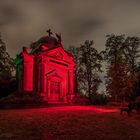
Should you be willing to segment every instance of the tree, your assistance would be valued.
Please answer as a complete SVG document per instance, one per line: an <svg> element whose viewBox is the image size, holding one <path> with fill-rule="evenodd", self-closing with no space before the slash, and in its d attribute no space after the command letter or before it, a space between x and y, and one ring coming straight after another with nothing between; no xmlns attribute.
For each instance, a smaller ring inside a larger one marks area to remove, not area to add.
<svg viewBox="0 0 140 140"><path fill-rule="evenodd" d="M6 52L6 46L5 41L4 43L2 39L0 35L0 79L1 81L4 80L11 78L12 73L15 69L14 61L10 56L8 52Z"/></svg>
<svg viewBox="0 0 140 140"><path fill-rule="evenodd" d="M122 58L123 46L125 40L124 35L120 35L118 36L111 34L113 35L107 35L105 54L105 59L107 62L107 74L106 78L107 92L113 96L117 101L117 99L119 92L117 89L117 85L119 83L115 80L118 80L117 74L116 74L118 70L118 66L117 68L118 63L117 61L121 56Z"/></svg>
<svg viewBox="0 0 140 140"><path fill-rule="evenodd" d="M80 92L82 88L79 87L81 87L80 84L80 79L79 75L80 65L79 61L80 55L80 49L78 47L70 46L67 50L69 53L73 55L74 60L76 64L75 69L76 67L75 75L74 79L75 77L75 91L76 93L80 93Z"/></svg>
<svg viewBox="0 0 140 140"><path fill-rule="evenodd" d="M135 80L134 77L133 78L130 72L130 68L129 66L125 61L125 60L120 57L116 60L116 64L113 65L109 67L108 71L107 72L108 77L109 77L107 81L107 90L110 94L111 92L112 97L114 97L117 102L118 97L120 99L125 99L126 95L128 97L130 97L132 93L133 81Z"/></svg>
<svg viewBox="0 0 140 140"><path fill-rule="evenodd" d="M131 72L133 75L136 71L138 66L138 60L140 57L139 51L140 51L139 49L140 45L140 38L136 37L128 37L125 39L124 46L124 53L127 63L129 63L129 64L131 68Z"/></svg>
<svg viewBox="0 0 140 140"><path fill-rule="evenodd" d="M93 46L93 41L91 41L87 40L82 46L81 44L80 51L80 56L79 61L80 65L79 72L78 70L80 84L83 86L91 102L93 94L97 92L98 87L101 82L99 75L99 72L102 72L101 67L103 66L101 65L102 57L100 53L98 53L98 52L95 48L91 47Z"/></svg>
<svg viewBox="0 0 140 140"><path fill-rule="evenodd" d="M139 83L138 78L139 80L138 74L139 76L139 71L137 71L139 66L138 67L138 63L140 56L139 51L140 53L140 48L139 50L140 44L140 38L136 37L127 37L125 41L124 49L124 53L126 61L130 66L131 68L131 78L132 76L134 80L133 81L133 85L132 90L133 88L133 94L131 95L136 96L139 88Z"/></svg>
<svg viewBox="0 0 140 140"><path fill-rule="evenodd" d="M117 62L117 59L121 56L122 56L123 51L123 47L125 39L124 35L117 35L119 36L112 34L110 35L105 36L107 37L107 38L105 46L106 46L105 53L106 51L105 59L106 59L108 64L110 65L114 64L115 66Z"/></svg>
<svg viewBox="0 0 140 140"><path fill-rule="evenodd" d="M106 80L107 87L108 93L109 91L112 95L114 94L116 98L121 94L124 95L122 92L127 93L132 95L133 91L134 85L137 79L136 68L137 70L137 59L139 56L138 51L139 53L138 48L140 43L139 38L135 37L127 37L127 38L123 35L118 35L120 36L114 35L109 35L107 36L106 47L106 58L108 67L107 74L107 82ZM124 84L123 85L121 81L123 81ZM128 93L128 89L129 87L129 91Z"/></svg>
<svg viewBox="0 0 140 140"><path fill-rule="evenodd" d="M76 86L78 90L77 91L81 93L86 94L87 98L88 96L91 102L92 100L92 98L94 94L97 94L97 92L99 85L101 82L100 75L99 77L99 72L102 72L101 67L102 67L101 62L103 60L102 53L103 52L99 53L98 52L95 48L91 47L93 46L93 41L88 41L87 39L84 44L79 47L75 47L73 46L69 47L68 52L69 52L73 55L76 65L75 81L77 86Z"/></svg>
<svg viewBox="0 0 140 140"><path fill-rule="evenodd" d="M140 83L140 62L138 62L138 65L136 71L137 76L136 74L137 78L137 79L134 86L135 92L134 91L134 96L140 96L140 85L139 87Z"/></svg>

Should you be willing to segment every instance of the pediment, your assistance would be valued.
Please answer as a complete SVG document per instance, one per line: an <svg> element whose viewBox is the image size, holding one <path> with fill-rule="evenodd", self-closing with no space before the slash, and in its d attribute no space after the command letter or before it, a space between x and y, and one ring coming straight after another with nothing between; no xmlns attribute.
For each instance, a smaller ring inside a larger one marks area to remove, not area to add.
<svg viewBox="0 0 140 140"><path fill-rule="evenodd" d="M54 69L52 70L47 73L46 74L47 78L52 81L57 81L61 82L63 78L60 76L58 74L56 70L57 69Z"/></svg>
<svg viewBox="0 0 140 140"><path fill-rule="evenodd" d="M54 58L65 61L72 63L74 63L73 57L68 54L62 47L58 47L58 48L53 49L46 52L46 56L47 55Z"/></svg>

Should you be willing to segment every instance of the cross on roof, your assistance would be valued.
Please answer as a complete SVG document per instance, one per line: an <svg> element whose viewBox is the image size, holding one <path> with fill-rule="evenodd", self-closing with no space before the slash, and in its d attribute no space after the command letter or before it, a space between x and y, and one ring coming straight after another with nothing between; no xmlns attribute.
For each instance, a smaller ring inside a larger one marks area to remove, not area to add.
<svg viewBox="0 0 140 140"><path fill-rule="evenodd" d="M53 33L52 34L51 29L49 29L45 32L47 32L50 37Z"/></svg>

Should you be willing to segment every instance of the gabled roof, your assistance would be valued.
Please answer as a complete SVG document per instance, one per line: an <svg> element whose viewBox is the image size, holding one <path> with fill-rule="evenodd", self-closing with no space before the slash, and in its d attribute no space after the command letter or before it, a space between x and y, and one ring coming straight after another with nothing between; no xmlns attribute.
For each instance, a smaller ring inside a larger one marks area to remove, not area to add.
<svg viewBox="0 0 140 140"><path fill-rule="evenodd" d="M73 59L73 56L69 53L63 49L63 47L61 43L61 35L56 34L56 36L57 38L54 37L50 35L42 37L37 41L33 42L30 47L31 50L29 54L27 51L27 54L34 56L42 55L54 58L58 60L64 61L75 65L75 63Z"/></svg>
<svg viewBox="0 0 140 140"><path fill-rule="evenodd" d="M45 51L39 52L42 54L50 57L57 58L55 59L66 61L64 62L74 63L73 56L66 51L61 47L56 47L58 48L52 48Z"/></svg>

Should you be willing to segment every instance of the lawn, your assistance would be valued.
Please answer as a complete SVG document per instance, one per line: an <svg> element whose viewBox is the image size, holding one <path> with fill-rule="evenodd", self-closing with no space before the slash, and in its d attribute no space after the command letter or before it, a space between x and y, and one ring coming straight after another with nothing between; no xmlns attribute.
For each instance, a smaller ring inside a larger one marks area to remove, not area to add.
<svg viewBox="0 0 140 140"><path fill-rule="evenodd" d="M0 110L0 140L140 140L140 116L133 112L131 117L128 117L127 114L120 115L119 109L115 108L104 107L90 106L60 106L58 107L39 108L35 109L14 109Z"/></svg>

